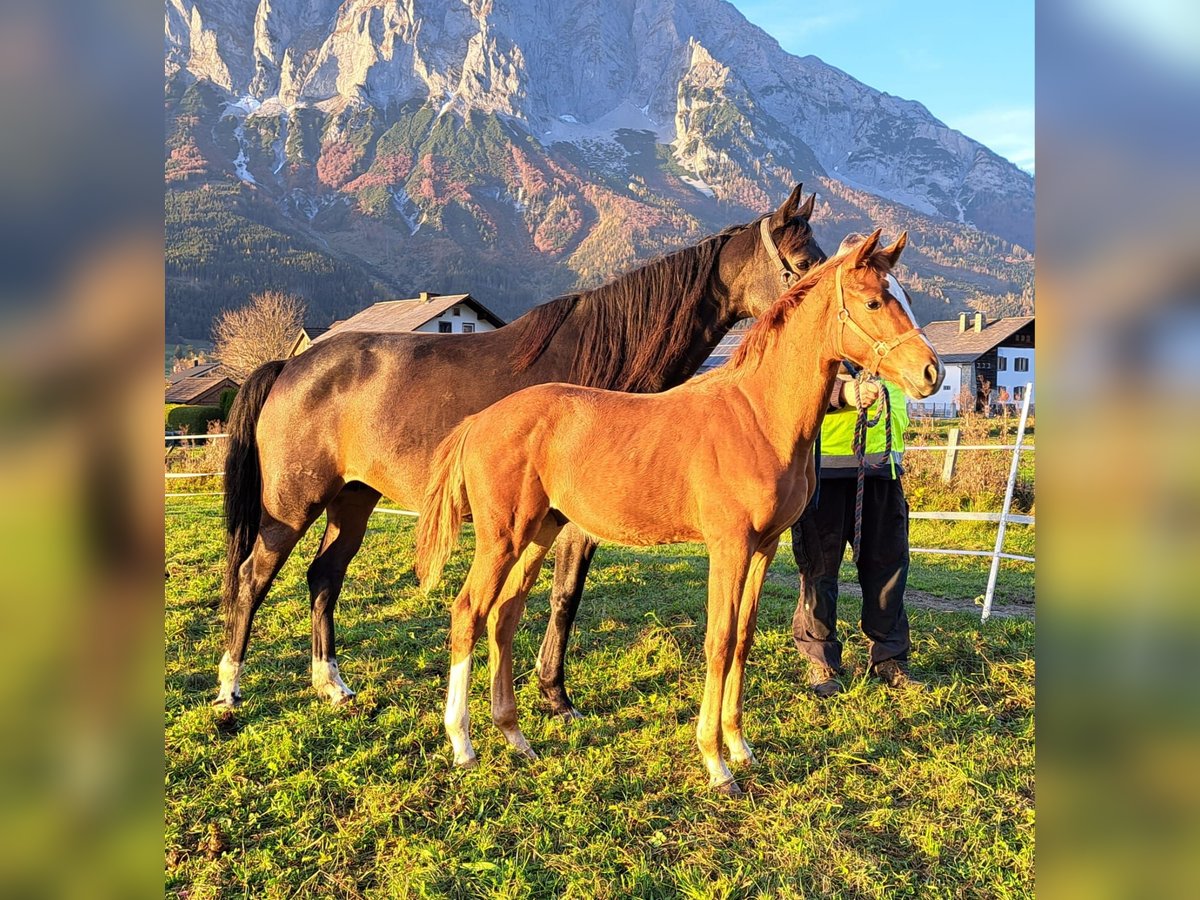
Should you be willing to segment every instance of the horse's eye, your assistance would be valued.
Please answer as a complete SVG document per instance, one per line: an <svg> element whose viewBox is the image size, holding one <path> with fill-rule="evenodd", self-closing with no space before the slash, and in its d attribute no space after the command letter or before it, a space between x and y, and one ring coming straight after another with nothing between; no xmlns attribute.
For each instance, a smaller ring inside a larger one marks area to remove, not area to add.
<svg viewBox="0 0 1200 900"><path fill-rule="evenodd" d="M883 305L881 300L876 298L866 301L865 305L868 310L874 311L880 309Z"/></svg>

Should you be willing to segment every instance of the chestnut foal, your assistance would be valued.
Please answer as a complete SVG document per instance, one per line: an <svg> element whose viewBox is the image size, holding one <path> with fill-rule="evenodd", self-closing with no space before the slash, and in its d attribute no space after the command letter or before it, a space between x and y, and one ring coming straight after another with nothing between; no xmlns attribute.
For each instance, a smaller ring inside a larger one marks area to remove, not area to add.
<svg viewBox="0 0 1200 900"><path fill-rule="evenodd" d="M730 796L741 792L721 754L722 737L732 763L756 762L742 732L744 666L752 641L761 586L781 535L799 516L814 490L813 446L841 358L900 383L913 398L927 397L939 388L944 373L937 355L915 323L891 272L906 242L906 235L880 250L878 231L802 277L761 316L728 365L660 394L637 395L562 384L545 384L516 392L456 426L438 448L418 527L418 573L426 587L436 586L468 511L475 523L476 551L467 579L451 610L451 668L445 721L457 765L474 766L467 702L472 648L488 625L493 718L512 746L530 758L536 756L518 728L512 669L512 637L544 558L559 531L569 521L601 539L636 546L703 540L710 556L706 641L707 675L696 735L713 787Z"/></svg>

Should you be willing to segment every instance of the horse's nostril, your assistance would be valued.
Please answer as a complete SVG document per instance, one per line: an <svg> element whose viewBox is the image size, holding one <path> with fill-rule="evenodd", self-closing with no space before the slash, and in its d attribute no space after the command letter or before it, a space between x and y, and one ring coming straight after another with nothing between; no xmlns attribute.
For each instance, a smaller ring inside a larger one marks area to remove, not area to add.
<svg viewBox="0 0 1200 900"><path fill-rule="evenodd" d="M936 383L940 375L940 367L935 364L928 364L925 370L925 376L928 383Z"/></svg>

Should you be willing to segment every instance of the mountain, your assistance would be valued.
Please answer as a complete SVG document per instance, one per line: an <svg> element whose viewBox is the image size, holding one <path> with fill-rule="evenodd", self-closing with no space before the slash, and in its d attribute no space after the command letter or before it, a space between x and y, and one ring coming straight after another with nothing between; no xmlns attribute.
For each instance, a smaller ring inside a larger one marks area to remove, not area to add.
<svg viewBox="0 0 1200 900"><path fill-rule="evenodd" d="M443 3L403 0L168 0L165 25L168 334L204 336L213 315L259 289L280 288L306 297L314 323L343 317L375 300L423 291L470 291L507 316L577 286L591 286L647 258L775 207L798 180L818 192L817 234L830 249L850 230L911 230L904 277L923 319L948 317L967 307L993 309L1032 301L1034 179L980 144L942 124L920 104L878 92L812 56L793 57L724 0L473 0Z"/></svg>

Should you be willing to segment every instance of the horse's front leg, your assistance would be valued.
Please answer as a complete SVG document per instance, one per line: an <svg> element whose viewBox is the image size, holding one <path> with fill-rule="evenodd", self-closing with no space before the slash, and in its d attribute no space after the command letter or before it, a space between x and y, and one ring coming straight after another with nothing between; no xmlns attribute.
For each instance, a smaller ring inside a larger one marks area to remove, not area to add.
<svg viewBox="0 0 1200 900"><path fill-rule="evenodd" d="M721 755L721 740L722 707L726 681L735 653L739 613L751 554L745 542L738 541L731 544L710 545L710 564L705 648L707 668L705 686L697 727L697 741L709 774L710 785L726 796L741 796L742 792Z"/></svg>
<svg viewBox="0 0 1200 900"><path fill-rule="evenodd" d="M539 652L536 666L539 688L554 713L568 720L577 719L581 717L568 695L565 685L565 658L567 642L580 604L588 571L598 543L586 535L578 527L568 524L560 534L556 550L554 578L550 601L550 615L545 636Z"/></svg>
<svg viewBox="0 0 1200 900"><path fill-rule="evenodd" d="M722 734L730 762L736 765L756 765L757 761L750 746L745 739L742 726L745 677L745 666L754 638L758 608L764 579L779 543L777 538L756 552L751 559L742 597L737 626L736 647L725 685L725 690L722 702Z"/></svg>
<svg viewBox="0 0 1200 900"><path fill-rule="evenodd" d="M505 546L489 546L485 539L479 538L477 550L465 583L452 605L449 638L451 663L444 720L447 735L452 745L455 765L467 768L477 766L477 758L470 739L469 694L472 654L475 645L482 634L491 609L496 605L507 576L515 561Z"/></svg>

